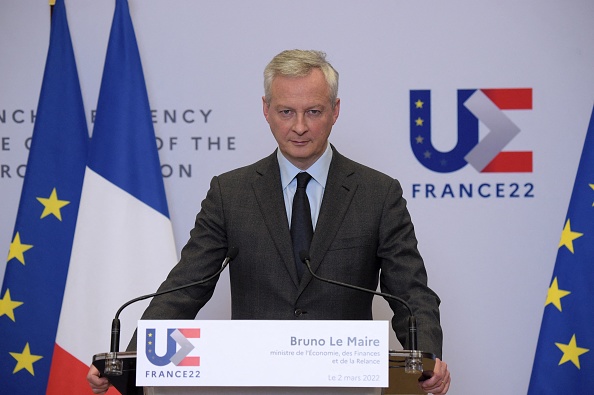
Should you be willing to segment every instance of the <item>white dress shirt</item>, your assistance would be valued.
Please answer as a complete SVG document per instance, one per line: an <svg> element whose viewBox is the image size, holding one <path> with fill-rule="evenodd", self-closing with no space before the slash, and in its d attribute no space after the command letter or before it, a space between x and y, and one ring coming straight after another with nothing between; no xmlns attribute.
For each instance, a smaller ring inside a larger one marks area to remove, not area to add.
<svg viewBox="0 0 594 395"><path fill-rule="evenodd" d="M307 186L306 192L309 200L312 218L312 224L315 231L329 170L330 165L332 158L332 151L329 142L325 151L319 159L311 166L306 170L312 177ZM279 148L277 149L277 156L280 169L281 181L287 217L290 228L291 222L293 198L295 194L297 185L296 175L303 170L296 167L284 157Z"/></svg>

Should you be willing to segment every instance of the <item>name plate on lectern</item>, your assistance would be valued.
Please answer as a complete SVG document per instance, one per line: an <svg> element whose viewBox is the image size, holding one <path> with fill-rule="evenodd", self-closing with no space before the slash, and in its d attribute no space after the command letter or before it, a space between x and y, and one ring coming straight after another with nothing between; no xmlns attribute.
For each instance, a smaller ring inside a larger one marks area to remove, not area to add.
<svg viewBox="0 0 594 395"><path fill-rule="evenodd" d="M183 320L140 320L138 326L137 363L136 382L137 386L157 386L294 387L388 387L388 321L290 321L242 320L218 321Z"/></svg>

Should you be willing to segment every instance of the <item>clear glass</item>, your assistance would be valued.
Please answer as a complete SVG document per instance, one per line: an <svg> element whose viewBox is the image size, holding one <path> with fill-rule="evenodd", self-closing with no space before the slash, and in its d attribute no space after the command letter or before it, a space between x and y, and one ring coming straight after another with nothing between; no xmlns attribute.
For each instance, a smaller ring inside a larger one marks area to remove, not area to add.
<svg viewBox="0 0 594 395"><path fill-rule="evenodd" d="M405 358L405 373L410 374L423 374L423 366L422 353L419 351L413 351Z"/></svg>
<svg viewBox="0 0 594 395"><path fill-rule="evenodd" d="M109 376L119 376L123 374L123 360L117 358L117 353L109 353L105 360L105 364L104 375Z"/></svg>

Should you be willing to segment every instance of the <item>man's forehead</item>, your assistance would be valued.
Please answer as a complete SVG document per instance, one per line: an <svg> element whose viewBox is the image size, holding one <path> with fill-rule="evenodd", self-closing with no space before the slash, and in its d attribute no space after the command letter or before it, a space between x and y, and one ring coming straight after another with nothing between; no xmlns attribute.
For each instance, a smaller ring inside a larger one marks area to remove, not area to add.
<svg viewBox="0 0 594 395"><path fill-rule="evenodd" d="M309 108L320 107L318 108L329 106L331 105L330 100L327 96L312 97L305 99L301 97L287 96L278 96L272 95L270 105L276 108L280 107L297 108Z"/></svg>

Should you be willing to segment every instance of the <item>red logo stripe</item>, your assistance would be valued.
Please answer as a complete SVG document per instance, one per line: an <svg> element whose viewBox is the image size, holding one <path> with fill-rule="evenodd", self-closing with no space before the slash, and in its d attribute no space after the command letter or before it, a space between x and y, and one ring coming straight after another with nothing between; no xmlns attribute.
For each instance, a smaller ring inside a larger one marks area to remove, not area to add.
<svg viewBox="0 0 594 395"><path fill-rule="evenodd" d="M200 357L187 357L183 359L182 360L178 365L179 366L200 366Z"/></svg>
<svg viewBox="0 0 594 395"><path fill-rule="evenodd" d="M511 88L507 89L480 89L500 110L511 110L518 109L525 110L532 109L532 88Z"/></svg>
<svg viewBox="0 0 594 395"><path fill-rule="evenodd" d="M200 338L200 330L199 328L191 329L186 329L178 328L179 331L187 338Z"/></svg>
<svg viewBox="0 0 594 395"><path fill-rule="evenodd" d="M502 151L481 171L482 173L489 172L493 172L508 173L512 172L521 173L532 172L533 170L532 151L516 152Z"/></svg>

